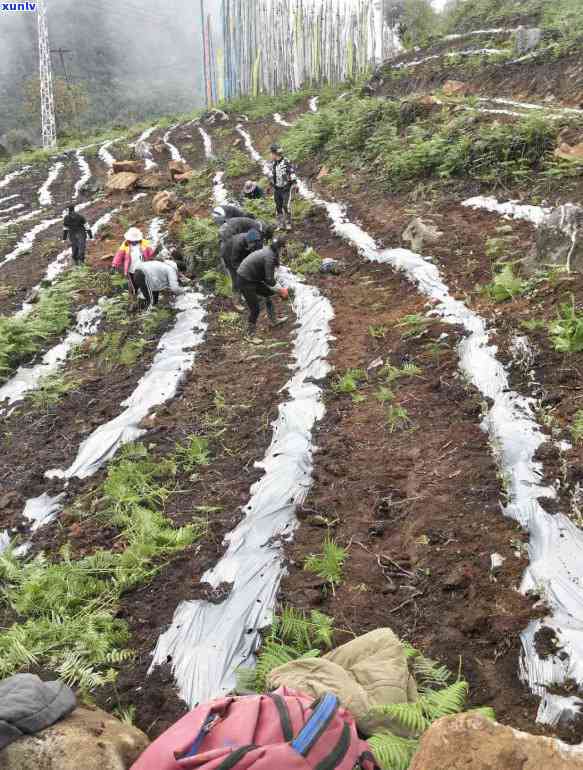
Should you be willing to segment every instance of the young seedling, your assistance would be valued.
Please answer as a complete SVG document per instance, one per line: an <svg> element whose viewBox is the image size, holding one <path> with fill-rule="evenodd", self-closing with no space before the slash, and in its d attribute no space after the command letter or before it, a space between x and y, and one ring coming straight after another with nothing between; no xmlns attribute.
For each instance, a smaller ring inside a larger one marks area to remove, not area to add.
<svg viewBox="0 0 583 770"><path fill-rule="evenodd" d="M304 565L304 569L315 573L329 584L333 594L337 585L341 584L343 580L343 566L348 554L347 549L341 547L328 535L323 544L323 549L321 554L312 554L306 558Z"/></svg>

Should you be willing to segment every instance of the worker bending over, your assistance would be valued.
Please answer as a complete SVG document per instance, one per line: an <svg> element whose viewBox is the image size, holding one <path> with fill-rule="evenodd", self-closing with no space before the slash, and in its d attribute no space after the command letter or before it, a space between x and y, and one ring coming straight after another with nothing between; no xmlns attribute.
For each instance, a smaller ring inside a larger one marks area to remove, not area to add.
<svg viewBox="0 0 583 770"><path fill-rule="evenodd" d="M152 260L141 264L134 274L134 283L136 291L140 290L145 300L145 311L150 310L152 306L157 306L160 292L167 290L176 295L183 294L187 290L179 285L179 279L190 284L190 280L180 273L175 262L171 260Z"/></svg>
<svg viewBox="0 0 583 770"><path fill-rule="evenodd" d="M221 242L225 242L235 235L239 234L246 233L253 229L257 230L262 236L264 240L269 240L273 234L273 228L265 222L247 217L238 217L227 220L219 229L219 238Z"/></svg>
<svg viewBox="0 0 583 770"><path fill-rule="evenodd" d="M257 182L250 180L245 182L243 189L243 196L247 199L251 200L262 199L265 197L265 193L263 189Z"/></svg>
<svg viewBox="0 0 583 770"><path fill-rule="evenodd" d="M213 209L211 216L216 225L220 226L230 219L243 217L247 218L256 219L253 215L248 213L236 206L229 204L224 204Z"/></svg>
<svg viewBox="0 0 583 770"><path fill-rule="evenodd" d="M260 299L265 299L267 313L272 326L277 326L285 322L286 318L277 318L272 300L273 295L278 294L285 300L288 296L288 290L276 286L275 270L280 264L280 256L285 249L286 243L285 238L276 238L270 245L252 253L243 260L237 271L237 278L238 286L249 308L248 331L251 336L255 333L257 320L260 313Z"/></svg>
<svg viewBox="0 0 583 770"><path fill-rule="evenodd" d="M70 205L63 221L63 240L69 240L72 251L72 258L76 266L83 264L85 260L86 244L87 237L92 238L93 236L85 218L75 210L75 205Z"/></svg>
<svg viewBox="0 0 583 770"><path fill-rule="evenodd" d="M245 258L255 251L262 248L264 242L261 233L257 230L253 229L248 232L235 235L221 244L220 256L224 267L231 277L233 291L238 291L237 276L237 270Z"/></svg>
<svg viewBox="0 0 583 770"><path fill-rule="evenodd" d="M115 256L112 265L114 268L123 270L124 274L128 279L128 287L130 295L137 295L137 290L135 283L135 273L145 262L153 259L155 255L155 251L144 237L141 231L135 227L131 227L125 234L125 239Z"/></svg>

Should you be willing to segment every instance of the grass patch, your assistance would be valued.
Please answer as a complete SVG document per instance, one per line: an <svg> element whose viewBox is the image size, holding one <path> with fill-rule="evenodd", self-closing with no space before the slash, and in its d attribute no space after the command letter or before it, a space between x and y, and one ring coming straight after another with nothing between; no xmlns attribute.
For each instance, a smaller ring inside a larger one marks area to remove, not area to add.
<svg viewBox="0 0 583 770"><path fill-rule="evenodd" d="M116 673L112 666L132 657L127 645L129 634L126 624L116 618L118 602L124 593L151 580L167 561L204 535L206 525L199 520L179 529L172 527L160 509L172 493L174 465L152 459L143 445L137 444L123 448L118 460L111 464L103 487L100 516L104 523L118 527L126 549L120 552L102 550L78 560L73 560L67 546L62 551L57 562L40 555L31 560L20 561L10 549L0 555L0 580L3 586L1 602L20 616L20 622L0 631L0 674L2 678L32 666L44 666L55 672L69 684L78 686L86 692L115 679Z"/></svg>

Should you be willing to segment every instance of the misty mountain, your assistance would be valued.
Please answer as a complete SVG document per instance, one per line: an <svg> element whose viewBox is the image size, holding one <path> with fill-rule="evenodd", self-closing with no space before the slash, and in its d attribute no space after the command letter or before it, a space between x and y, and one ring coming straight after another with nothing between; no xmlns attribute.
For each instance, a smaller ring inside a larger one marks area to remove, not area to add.
<svg viewBox="0 0 583 770"><path fill-rule="evenodd" d="M66 49L64 63L71 82L85 86L91 105L81 120L84 130L114 123L126 124L159 115L190 110L201 104L203 92L200 19L200 4L191 0L166 0L162 2L130 0L122 5L113 0L46 0L51 50ZM24 111L24 83L38 75L37 13L3 13L0 17L0 135L11 128L24 128L37 137L39 128ZM65 77L59 53L52 53L53 76ZM208 11L216 10L217 0L206 0Z"/></svg>

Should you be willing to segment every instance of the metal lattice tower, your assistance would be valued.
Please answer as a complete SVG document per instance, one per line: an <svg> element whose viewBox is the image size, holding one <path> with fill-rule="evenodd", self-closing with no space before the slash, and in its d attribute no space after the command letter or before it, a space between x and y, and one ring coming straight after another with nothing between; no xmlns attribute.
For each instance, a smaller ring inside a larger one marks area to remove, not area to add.
<svg viewBox="0 0 583 770"><path fill-rule="evenodd" d="M52 76L50 52L47 21L45 0L38 0L37 4L38 26L39 56L40 86L41 112L42 142L45 148L54 147L56 143L56 126Z"/></svg>

